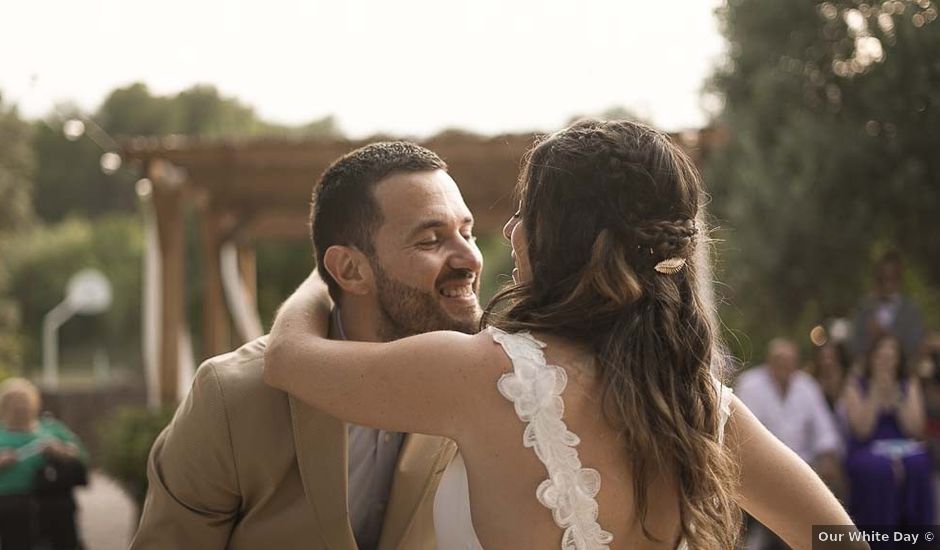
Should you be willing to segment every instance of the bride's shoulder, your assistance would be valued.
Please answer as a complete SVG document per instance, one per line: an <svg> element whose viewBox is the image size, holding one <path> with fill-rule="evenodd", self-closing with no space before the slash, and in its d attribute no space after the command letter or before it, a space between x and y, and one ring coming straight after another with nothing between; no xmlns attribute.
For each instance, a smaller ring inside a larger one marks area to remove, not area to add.
<svg viewBox="0 0 940 550"><path fill-rule="evenodd" d="M453 332L433 332L417 336L412 339L421 339L422 349L432 352L433 361L437 363L445 363L455 370L471 369L474 374L484 376L489 369L480 367L500 366L500 359L506 357L500 351L499 340L508 334L497 329L488 327L475 334L468 334Z"/></svg>

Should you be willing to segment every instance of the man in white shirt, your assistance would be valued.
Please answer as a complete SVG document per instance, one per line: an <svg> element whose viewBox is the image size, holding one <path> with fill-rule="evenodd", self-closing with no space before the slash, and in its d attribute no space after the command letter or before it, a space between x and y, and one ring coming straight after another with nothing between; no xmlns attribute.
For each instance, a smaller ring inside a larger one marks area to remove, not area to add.
<svg viewBox="0 0 940 550"><path fill-rule="evenodd" d="M797 346L791 341L779 338L773 340L768 347L767 362L744 372L738 377L735 392L765 426L779 439L808 463L815 466L822 460L837 457L840 447L840 436L819 385L809 374L799 370L799 352Z"/></svg>

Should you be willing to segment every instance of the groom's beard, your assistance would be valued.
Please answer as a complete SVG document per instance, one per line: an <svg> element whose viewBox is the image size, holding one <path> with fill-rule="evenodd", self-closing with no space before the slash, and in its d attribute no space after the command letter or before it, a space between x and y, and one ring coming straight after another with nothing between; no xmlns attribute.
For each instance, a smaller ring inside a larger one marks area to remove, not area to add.
<svg viewBox="0 0 940 550"><path fill-rule="evenodd" d="M376 280L379 312L378 336L383 341L390 341L427 332L442 330L451 330L474 335L479 329L479 307L462 318L455 318L445 311L434 294L411 287L388 276L376 261L371 263ZM474 290L478 294L479 284L477 280Z"/></svg>

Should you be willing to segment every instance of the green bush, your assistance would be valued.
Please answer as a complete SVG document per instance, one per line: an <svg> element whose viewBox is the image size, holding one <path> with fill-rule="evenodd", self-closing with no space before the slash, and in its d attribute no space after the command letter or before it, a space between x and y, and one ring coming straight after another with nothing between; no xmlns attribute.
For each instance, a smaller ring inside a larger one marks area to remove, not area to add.
<svg viewBox="0 0 940 550"><path fill-rule="evenodd" d="M121 410L101 427L100 462L102 470L119 482L138 504L138 511L142 507L147 489L147 461L150 450L159 433L168 425L172 418L174 409L166 408L155 411L142 407L128 407Z"/></svg>

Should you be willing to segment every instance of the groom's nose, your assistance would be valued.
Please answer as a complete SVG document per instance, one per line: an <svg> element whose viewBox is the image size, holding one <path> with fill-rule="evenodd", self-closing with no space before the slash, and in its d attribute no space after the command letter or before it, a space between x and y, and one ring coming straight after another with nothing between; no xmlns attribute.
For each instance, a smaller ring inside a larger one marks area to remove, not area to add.
<svg viewBox="0 0 940 550"><path fill-rule="evenodd" d="M451 268L469 270L478 275L482 268L482 254L474 241L469 241L460 239L448 259L448 264Z"/></svg>

